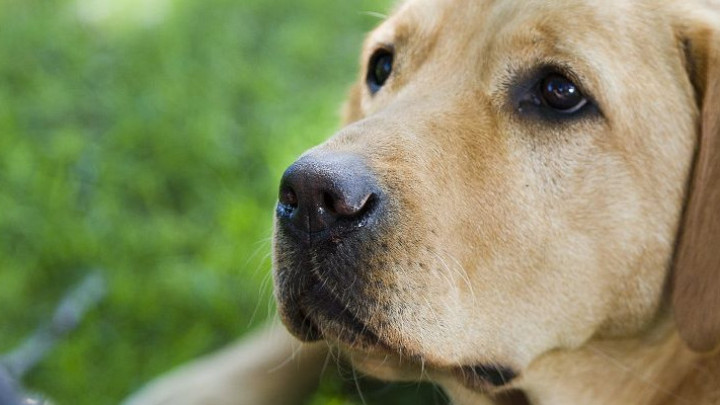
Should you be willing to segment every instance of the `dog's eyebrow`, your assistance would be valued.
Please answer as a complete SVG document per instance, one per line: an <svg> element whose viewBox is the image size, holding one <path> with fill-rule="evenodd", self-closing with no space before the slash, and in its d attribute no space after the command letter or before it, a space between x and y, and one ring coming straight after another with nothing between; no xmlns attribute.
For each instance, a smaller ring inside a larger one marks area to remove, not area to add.
<svg viewBox="0 0 720 405"><path fill-rule="evenodd" d="M404 24L393 24L390 22L385 22L369 35L366 40L364 46L364 50L375 49L380 45L402 43L406 43L411 35L411 29Z"/></svg>
<svg viewBox="0 0 720 405"><path fill-rule="evenodd" d="M364 49L372 48L376 44L391 43L399 45L406 45L411 43L415 46L426 46L437 38L438 30L442 28L442 10L438 10L434 2L430 2L423 7L406 7L402 4L396 12L382 23L365 38Z"/></svg>

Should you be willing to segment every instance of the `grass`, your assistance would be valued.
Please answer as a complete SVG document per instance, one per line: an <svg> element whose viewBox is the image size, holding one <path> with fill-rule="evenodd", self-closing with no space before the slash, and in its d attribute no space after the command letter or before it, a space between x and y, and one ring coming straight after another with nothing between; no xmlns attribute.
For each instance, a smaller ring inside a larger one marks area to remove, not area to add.
<svg viewBox="0 0 720 405"><path fill-rule="evenodd" d="M114 404L152 378L196 356L217 349L245 333L272 313L269 250L273 208L279 176L298 154L332 134L338 125L337 112L348 85L356 77L357 54L364 32L379 22L370 12L386 12L386 0L325 1L257 0L157 1L158 10L135 0L125 7L101 8L113 2L3 0L0 15L0 318L0 353L11 350L48 318L64 291L93 269L101 269L108 283L108 297L26 379L25 384L63 404ZM431 388L391 388L371 382L364 384L368 403L400 404L398 395L415 404L434 394ZM328 378L311 404L358 403L353 382Z"/></svg>

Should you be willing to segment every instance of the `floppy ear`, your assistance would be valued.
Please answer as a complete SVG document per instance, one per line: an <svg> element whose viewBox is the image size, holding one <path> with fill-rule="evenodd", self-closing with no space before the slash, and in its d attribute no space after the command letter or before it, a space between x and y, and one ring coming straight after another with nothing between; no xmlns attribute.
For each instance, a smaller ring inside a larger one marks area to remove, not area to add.
<svg viewBox="0 0 720 405"><path fill-rule="evenodd" d="M674 264L672 302L675 319L680 335L691 349L698 352L712 351L720 346L720 37L716 28L706 24L685 29L682 35L688 59L687 64L701 110L699 130L695 160L688 187L686 204L680 230Z"/></svg>

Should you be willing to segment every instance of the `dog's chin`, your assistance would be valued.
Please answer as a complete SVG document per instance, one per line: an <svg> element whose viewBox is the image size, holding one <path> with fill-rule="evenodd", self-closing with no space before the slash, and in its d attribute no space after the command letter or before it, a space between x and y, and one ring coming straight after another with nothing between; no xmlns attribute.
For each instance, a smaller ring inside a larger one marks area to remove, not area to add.
<svg viewBox="0 0 720 405"><path fill-rule="evenodd" d="M281 306L280 312L284 323L290 332L302 341L309 342L323 340L350 354L354 363L374 362L371 359L382 359L380 365L392 370L381 371L377 364L370 366L366 365L362 368L372 370L371 374L382 374L388 379L406 380L410 378L391 378L392 374L413 375L413 370L422 379L425 371L451 376L467 388L482 393L493 393L506 389L518 374L511 368L501 365L489 364L458 366L451 366L443 364L433 364L425 360L424 356L403 347L396 347L383 340L367 323L357 317L347 306L320 285L316 285L291 307Z"/></svg>

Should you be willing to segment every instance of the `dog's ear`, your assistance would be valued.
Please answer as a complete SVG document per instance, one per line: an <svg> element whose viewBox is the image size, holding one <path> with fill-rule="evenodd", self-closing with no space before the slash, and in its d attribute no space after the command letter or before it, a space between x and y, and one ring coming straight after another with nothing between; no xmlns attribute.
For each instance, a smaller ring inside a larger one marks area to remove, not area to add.
<svg viewBox="0 0 720 405"><path fill-rule="evenodd" d="M698 352L712 351L720 346L720 29L720 25L706 21L702 23L685 25L680 30L680 38L686 54L686 65L700 105L700 119L696 153L687 193L687 197L674 262L672 304L675 319L680 335L690 348Z"/></svg>

